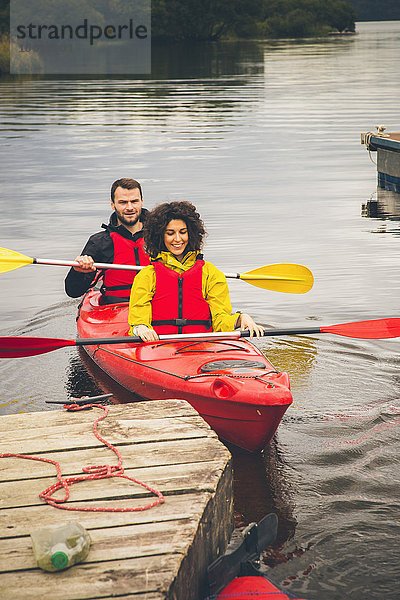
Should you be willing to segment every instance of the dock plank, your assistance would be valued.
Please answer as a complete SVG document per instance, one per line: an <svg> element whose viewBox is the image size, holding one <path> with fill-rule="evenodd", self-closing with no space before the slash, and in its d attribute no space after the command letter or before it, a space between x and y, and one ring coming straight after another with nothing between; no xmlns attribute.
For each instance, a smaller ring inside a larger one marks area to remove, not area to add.
<svg viewBox="0 0 400 600"><path fill-rule="evenodd" d="M171 399L159 401L142 401L133 403L128 405L124 404L109 405L112 410L107 419L111 421L118 418L127 419L126 407L135 407L134 412L129 411L129 421L134 421L146 418L153 420L158 418L161 419L171 417L187 417L191 418L196 414L188 403L181 400L176 400ZM58 409L39 414L45 415L45 419L37 419L38 412L19 413L7 415L7 430L19 429L21 426L27 428L31 427L44 426L45 423L52 427L58 425L64 426L66 422L65 418L66 410ZM93 417L87 415L93 415L96 409L93 410L71 411L67 413L73 417L77 423L86 423L91 421Z"/></svg>
<svg viewBox="0 0 400 600"><path fill-rule="evenodd" d="M92 541L91 551L84 563L104 562L146 556L166 555L172 552L183 554L187 552L195 523L194 519L178 520L159 523L134 524L129 526L109 528L106 533L101 529L91 529L90 534ZM8 572L11 556L13 561L13 571L18 571L37 568L36 562L34 558L30 537L0 540L0 573Z"/></svg>
<svg viewBox="0 0 400 600"><path fill-rule="evenodd" d="M157 506L157 509L139 512L121 512L113 513L111 520L109 513L101 512L96 513L92 512L79 513L52 509L46 504L31 507L0 509L0 540L12 537L24 536L29 532L37 528L37 523L46 523L46 525L57 525L60 521L67 522L78 520L89 531L95 528L108 528L134 524L151 523L183 519L195 519L197 514L202 514L212 495L211 493L191 494L169 496L165 504ZM125 508L143 505L143 498L126 500L116 499L104 501L93 501L92 506L97 507L106 507L111 508L116 507Z"/></svg>
<svg viewBox="0 0 400 600"><path fill-rule="evenodd" d="M27 590L29 590L29 600L70 600L85 600L94 598L99 599L109 596L121 596L132 593L133 588L138 593L145 594L159 592L162 598L166 598L170 584L171 577L177 577L177 556L172 554L167 556L151 557L124 560L107 563L90 564L82 563L73 567L73 571L69 570L56 573L48 573L37 570L8 573L2 574L0 580L0 595L2 599L9 598L15 600L27 600Z"/></svg>
<svg viewBox="0 0 400 600"><path fill-rule="evenodd" d="M127 469L124 474L135 478L166 494L170 494L213 491L221 473L221 469L215 466L215 462L212 460L201 463L187 464L175 464L172 472L170 465L151 468ZM142 505L156 497L141 486L125 478L116 477L106 479L82 481L70 486L70 503L78 502L85 503L92 500L119 498L142 498ZM56 481L55 478L41 478L19 482L6 482L1 485L0 509L14 507L33 506L43 502L39 497L39 493L45 490ZM56 500L64 497L65 493L62 488L55 495Z"/></svg>
<svg viewBox="0 0 400 600"><path fill-rule="evenodd" d="M204 462L204 456L211 456L222 459L226 454L225 448L220 444L216 445L213 437L206 437L202 436L200 446L193 442L193 437L177 440L165 440L152 443L143 444L119 443L114 444L122 456L124 468L131 469L143 467L160 466L170 464L171 456L179 456L179 464L187 463ZM82 473L82 466L101 464L117 464L117 456L105 446L92 448L59 452L53 451L50 456L46 453L39 453L34 455L52 459L60 463L63 476L70 476ZM55 467L51 464L43 462L23 460L11 457L0 462L0 480L5 481L19 481L49 476L54 476L56 472ZM7 444L0 443L0 452L9 451ZM123 451L126 445L130 446L128 454Z"/></svg>
<svg viewBox="0 0 400 600"><path fill-rule="evenodd" d="M25 599L27 588L31 600L47 599L80 600L111 599L119 596L127 600L199 600L206 595L206 567L226 546L233 527L232 471L230 454L205 423L185 401L165 400L112 406L106 421L99 422L99 433L121 451L126 474L143 481L164 493L166 502L149 510L134 512L73 512L56 509L44 503L37 495L55 481L55 467L45 463L14 458L0 459L0 597L4 600ZM0 452L18 452L43 456L60 462L63 477L80 474L83 465L116 464L118 458L92 435L93 420L102 413L95 409L71 414L63 410L5 416L0 418ZM77 520L88 530L92 540L90 553L84 562L65 571L49 574L38 569L34 560L29 533L42 524L48 525ZM89 504L96 507L140 507L154 498L152 494L126 479L115 477L109 479L81 482L71 486L69 505Z"/></svg>
<svg viewBox="0 0 400 600"><path fill-rule="evenodd" d="M60 450L60 440L68 437L69 450L98 447L98 443L87 423L68 419L64 426L50 425L42 428L38 427L22 428L18 430L0 430L1 439L0 452L25 453L25 454L38 453L44 454L56 450ZM133 422L125 420L116 419L106 425L100 424L98 429L101 436L107 438L111 434L113 438L113 444L122 443L146 443L150 439L154 442L187 438L202 438L208 427L200 416L194 417L184 417L157 419L155 424L151 419L138 419ZM45 451L43 447L43 441L44 437L46 440ZM65 413L68 418L70 413Z"/></svg>

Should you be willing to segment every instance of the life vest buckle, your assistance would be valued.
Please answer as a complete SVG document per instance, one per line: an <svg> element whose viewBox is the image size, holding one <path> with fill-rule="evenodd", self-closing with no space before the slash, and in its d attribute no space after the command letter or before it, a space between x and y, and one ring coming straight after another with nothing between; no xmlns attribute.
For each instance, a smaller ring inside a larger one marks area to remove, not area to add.
<svg viewBox="0 0 400 600"><path fill-rule="evenodd" d="M175 326L179 327L183 327L187 325L188 323L188 319L184 319L178 318L173 320L175 321L174 322Z"/></svg>

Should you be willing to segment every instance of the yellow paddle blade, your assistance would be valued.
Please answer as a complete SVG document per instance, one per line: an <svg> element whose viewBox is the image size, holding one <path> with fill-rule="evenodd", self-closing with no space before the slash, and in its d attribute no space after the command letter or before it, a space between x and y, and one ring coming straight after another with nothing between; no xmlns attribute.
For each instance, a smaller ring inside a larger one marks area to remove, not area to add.
<svg viewBox="0 0 400 600"><path fill-rule="evenodd" d="M314 280L312 272L306 267L301 265L288 263L280 263L257 268L244 274L240 274L240 279L260 288L267 289L274 291L290 293L306 293L312 288Z"/></svg>
<svg viewBox="0 0 400 600"><path fill-rule="evenodd" d="M34 259L26 256L17 252L4 248L0 248L0 273L8 272L29 264L33 264Z"/></svg>

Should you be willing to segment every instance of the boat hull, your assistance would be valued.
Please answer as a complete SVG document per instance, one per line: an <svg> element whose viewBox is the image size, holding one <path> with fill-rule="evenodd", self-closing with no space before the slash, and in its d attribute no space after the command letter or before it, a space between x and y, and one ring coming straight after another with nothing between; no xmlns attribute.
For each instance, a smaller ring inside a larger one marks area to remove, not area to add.
<svg viewBox="0 0 400 600"><path fill-rule="evenodd" d="M264 598L270 598L274 600L289 600L294 596L289 596L270 582L267 578L260 576L246 576L236 578L217 595L216 600L226 600L230 599L241 600L254 600L255 597Z"/></svg>
<svg viewBox="0 0 400 600"><path fill-rule="evenodd" d="M224 440L252 452L263 449L274 434L285 412L292 402L288 374L278 373L272 365L252 343L242 338L205 339L173 340L147 343L111 345L104 344L85 347L86 352L100 368L121 385L138 396L147 399L178 398L188 401L218 435ZM99 306L99 292L90 292L85 298L79 312L77 326L80 338L125 336L128 332L128 306L119 304Z"/></svg>

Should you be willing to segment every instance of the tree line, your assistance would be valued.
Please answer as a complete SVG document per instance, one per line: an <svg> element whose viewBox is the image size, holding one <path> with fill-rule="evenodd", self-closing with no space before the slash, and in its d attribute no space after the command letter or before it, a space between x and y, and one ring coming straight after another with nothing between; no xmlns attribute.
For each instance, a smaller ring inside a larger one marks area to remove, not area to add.
<svg viewBox="0 0 400 600"><path fill-rule="evenodd" d="M176 42L185 40L204 41L232 38L306 37L326 34L331 30L345 30L354 31L356 20L385 20L400 19L400 0L152 0L151 5L152 27L152 39ZM0 0L0 34L6 34L9 29L9 10L10 0ZM88 14L95 12L101 13L102 6L110 6L109 0L96 0L95 4L90 0L78 0L81 11L87 6ZM126 14L134 4L129 0L112 0L112 5ZM42 0L40 4L47 15L51 13L52 0ZM73 10L74 1L64 4L64 11Z"/></svg>
<svg viewBox="0 0 400 600"><path fill-rule="evenodd" d="M228 38L304 37L325 34L330 30L347 30L354 31L356 13L347 0L152 0L152 38L177 41L182 40L192 40L201 41Z"/></svg>
<svg viewBox="0 0 400 600"><path fill-rule="evenodd" d="M356 13L353 7L348 0L151 0L151 16L152 36L153 40L180 41L209 41L228 38L303 37L325 34L330 30L354 30ZM0 32L5 33L9 30L9 8L10 0L0 0ZM94 9L99 15L103 4L107 5L109 0L97 0L95 5L89 0L80 0L79 4L82 15L86 4L89 15ZM132 5L131 0L113 0L113 7L119 7L126 15ZM42 0L39 4L39 13L51 16L52 0ZM74 7L67 2L64 6L66 12Z"/></svg>

